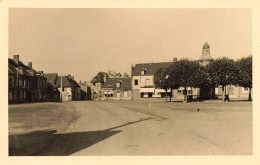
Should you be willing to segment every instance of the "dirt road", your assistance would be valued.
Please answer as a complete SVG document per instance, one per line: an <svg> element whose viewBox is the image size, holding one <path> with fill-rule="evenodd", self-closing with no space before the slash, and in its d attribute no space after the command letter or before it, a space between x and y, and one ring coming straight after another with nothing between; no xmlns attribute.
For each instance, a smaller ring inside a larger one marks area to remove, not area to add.
<svg viewBox="0 0 260 165"><path fill-rule="evenodd" d="M10 128L19 117L15 118L10 117L16 111L17 107L9 107L9 149L12 151L9 155L107 155L111 156L118 155L248 155L252 154L252 102L237 102L223 103L216 101L212 102L190 103L185 104L176 102L174 103L168 103L161 101L100 101L96 102L82 101L77 102L61 103L51 103L58 107L63 106L63 111L67 113L67 117L60 119L60 122L50 122L42 128L38 126L26 133L16 132L16 127ZM36 120L37 116L36 112L31 112ZM62 108L56 109L57 112L62 112ZM42 103L47 105L50 103ZM58 120L53 118L50 120ZM50 113L56 114L51 111Z"/></svg>

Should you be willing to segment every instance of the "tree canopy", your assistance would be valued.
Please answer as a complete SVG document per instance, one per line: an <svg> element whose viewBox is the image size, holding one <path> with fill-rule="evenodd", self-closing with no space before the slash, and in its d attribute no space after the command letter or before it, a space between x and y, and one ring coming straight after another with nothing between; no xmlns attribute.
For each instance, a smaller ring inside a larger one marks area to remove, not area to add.
<svg viewBox="0 0 260 165"><path fill-rule="evenodd" d="M207 71L209 78L209 80L218 86L223 86L223 87L227 85L236 85L237 75L237 71L236 66L234 60L225 57L223 58L219 58L210 63L205 67L207 67Z"/></svg>
<svg viewBox="0 0 260 165"><path fill-rule="evenodd" d="M166 70L166 68L160 68L155 72L154 77L154 83L156 88L158 88L165 89L165 90L169 88L169 82L167 78L168 78L167 75L168 74Z"/></svg>
<svg viewBox="0 0 260 165"><path fill-rule="evenodd" d="M236 62L237 70L238 68L237 83L238 85L243 87L246 88L252 88L252 56L250 56L248 57L242 58Z"/></svg>

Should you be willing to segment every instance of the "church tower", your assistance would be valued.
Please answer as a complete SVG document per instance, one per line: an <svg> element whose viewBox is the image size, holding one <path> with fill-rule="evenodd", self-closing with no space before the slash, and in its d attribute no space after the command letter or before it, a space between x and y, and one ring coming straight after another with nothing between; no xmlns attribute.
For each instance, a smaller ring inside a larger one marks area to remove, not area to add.
<svg viewBox="0 0 260 165"><path fill-rule="evenodd" d="M213 59L210 54L210 47L208 43L206 41L204 45L203 45L201 58L199 59L199 63L201 66L205 66L211 62L213 61ZM204 86L206 87L201 87L200 90L200 99L204 100L211 99L215 98L215 88L214 86L210 87Z"/></svg>
<svg viewBox="0 0 260 165"><path fill-rule="evenodd" d="M206 41L204 45L203 45L201 58L199 60L200 65L205 66L209 63L213 61L213 59L210 54L210 47L208 43Z"/></svg>

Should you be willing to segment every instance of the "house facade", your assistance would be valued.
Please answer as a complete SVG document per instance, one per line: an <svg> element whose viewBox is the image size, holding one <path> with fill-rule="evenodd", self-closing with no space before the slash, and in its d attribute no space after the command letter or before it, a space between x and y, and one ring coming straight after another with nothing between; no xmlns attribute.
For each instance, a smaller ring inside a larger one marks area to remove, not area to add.
<svg viewBox="0 0 260 165"><path fill-rule="evenodd" d="M92 79L91 83L93 84L91 89L93 90L93 100L130 100L132 97L131 77L130 77L126 74L123 75L114 71L109 71L107 72L100 72Z"/></svg>
<svg viewBox="0 0 260 165"><path fill-rule="evenodd" d="M126 78L127 77L123 77L121 78L107 78L106 82L105 83L101 85L101 100L131 100L132 96L131 83L131 79L130 77Z"/></svg>
<svg viewBox="0 0 260 165"><path fill-rule="evenodd" d="M81 90L79 85L74 79L74 77L69 74L65 76L58 76L57 82L58 88L61 94L60 95L61 101L68 101L81 100Z"/></svg>
<svg viewBox="0 0 260 165"><path fill-rule="evenodd" d="M38 72L33 69L32 66L32 62L28 62L28 66L22 63L19 59L19 55L15 55L14 54L13 59L8 58L8 99L9 103L18 103L29 102L44 101L48 101L47 94L47 79L43 76L43 72L42 71Z"/></svg>
<svg viewBox="0 0 260 165"><path fill-rule="evenodd" d="M58 74L56 73L44 73L44 76L47 80L47 97L49 101L61 101L60 95L61 95L59 90L58 89L57 81L58 79Z"/></svg>
<svg viewBox="0 0 260 165"><path fill-rule="evenodd" d="M154 75L156 71L160 68L165 68L170 67L173 63L177 61L177 58L173 58L172 62L151 63L136 64L134 67L132 65L131 70L131 74L132 78L131 82L132 86L132 98L133 100L137 100L149 98L161 98L170 97L170 90L167 91L167 92L163 89L161 89L155 88L154 81ZM175 99L181 99L184 97L183 92L184 92L184 88L180 88L177 90L173 90L172 93L172 98ZM199 89L195 88L187 88L188 95L192 95L197 96L199 92Z"/></svg>

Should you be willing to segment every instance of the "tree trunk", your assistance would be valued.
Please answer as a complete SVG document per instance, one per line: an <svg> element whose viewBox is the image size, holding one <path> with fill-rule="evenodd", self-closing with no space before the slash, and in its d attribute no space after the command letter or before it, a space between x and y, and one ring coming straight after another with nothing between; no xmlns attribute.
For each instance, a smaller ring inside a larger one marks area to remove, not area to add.
<svg viewBox="0 0 260 165"><path fill-rule="evenodd" d="M225 86L222 86L222 102L226 101L225 100Z"/></svg>
<svg viewBox="0 0 260 165"><path fill-rule="evenodd" d="M185 86L184 93L184 101L182 102L187 103L188 102L187 97L187 90Z"/></svg>
<svg viewBox="0 0 260 165"><path fill-rule="evenodd" d="M171 103L172 95L172 88L170 88L170 101Z"/></svg>
<svg viewBox="0 0 260 165"><path fill-rule="evenodd" d="M224 101L229 101L229 95L226 94L226 90L227 90L225 85L225 96Z"/></svg>
<svg viewBox="0 0 260 165"><path fill-rule="evenodd" d="M166 103L167 101L167 88L166 90L166 95L165 93Z"/></svg>
<svg viewBox="0 0 260 165"><path fill-rule="evenodd" d="M251 101L252 101L251 96L251 88L249 88L249 96L248 100Z"/></svg>

